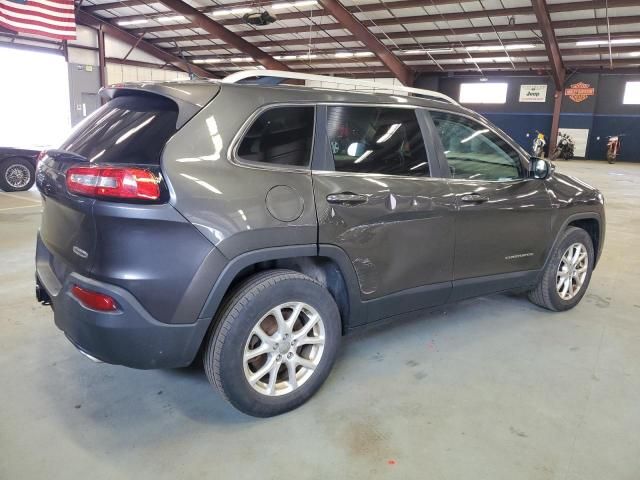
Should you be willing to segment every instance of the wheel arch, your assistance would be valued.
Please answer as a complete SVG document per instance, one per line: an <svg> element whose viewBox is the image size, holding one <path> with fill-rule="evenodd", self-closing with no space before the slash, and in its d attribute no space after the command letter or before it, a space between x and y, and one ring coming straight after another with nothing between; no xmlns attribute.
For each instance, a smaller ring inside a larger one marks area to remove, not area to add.
<svg viewBox="0 0 640 480"><path fill-rule="evenodd" d="M541 271L544 271L554 252L556 247L561 240L562 234L570 227L576 227L585 230L589 235L593 244L595 257L594 262L594 270L598 262L601 250L603 238L603 226L601 216L595 212L579 213L568 216L563 222L561 226L557 231L554 241L547 256L544 267Z"/></svg>
<svg viewBox="0 0 640 480"><path fill-rule="evenodd" d="M36 165L36 161L35 160L28 156L23 155L19 155L13 154L15 155L8 155L0 157L0 164L3 164L10 161L15 160L23 160L27 162L29 164L35 169Z"/></svg>
<svg viewBox="0 0 640 480"><path fill-rule="evenodd" d="M355 272L347 255L341 248L334 246L312 244L282 247L275 247L251 251L240 255L230 261L216 280L207 298L200 314L201 319L213 319L224 299L238 284L251 275L262 271L283 268L299 272L313 278L327 288L338 306L341 317L343 334L347 330L350 323L357 322L361 315L365 315L365 310L361 302L359 286Z"/></svg>

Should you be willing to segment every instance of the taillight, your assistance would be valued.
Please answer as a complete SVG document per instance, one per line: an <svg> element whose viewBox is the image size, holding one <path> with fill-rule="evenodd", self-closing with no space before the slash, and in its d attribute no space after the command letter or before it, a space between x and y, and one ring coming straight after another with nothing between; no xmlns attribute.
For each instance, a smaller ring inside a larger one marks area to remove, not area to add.
<svg viewBox="0 0 640 480"><path fill-rule="evenodd" d="M100 311L113 311L117 310L117 303L112 297L95 291L85 289L77 285L74 285L71 290L73 296L88 308Z"/></svg>
<svg viewBox="0 0 640 480"><path fill-rule="evenodd" d="M109 167L73 167L68 169L66 177L66 183L68 191L75 194L99 198L154 200L160 199L160 179L152 172L141 168Z"/></svg>

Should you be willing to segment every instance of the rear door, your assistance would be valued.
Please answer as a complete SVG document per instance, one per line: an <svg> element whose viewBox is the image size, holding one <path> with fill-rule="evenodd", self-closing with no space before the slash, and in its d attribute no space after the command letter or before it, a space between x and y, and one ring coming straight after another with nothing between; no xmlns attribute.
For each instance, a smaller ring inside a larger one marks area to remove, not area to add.
<svg viewBox="0 0 640 480"><path fill-rule="evenodd" d="M528 284L542 266L551 240L550 223L551 203L543 180L531 178L527 173L528 162L510 142L488 124L466 116L448 112L430 111L440 150L448 165L450 174L449 184L458 208L455 224L454 292L452 296L454 300Z"/></svg>
<svg viewBox="0 0 640 480"><path fill-rule="evenodd" d="M319 243L339 246L347 253L357 275L362 299L368 301L369 321L399 313L444 303L450 291L453 253L453 229L452 206L447 183L438 176L438 164L430 142L424 144L423 135L427 127L421 112L415 109L384 106L329 105L319 110L316 152L313 163L313 182L319 225Z"/></svg>

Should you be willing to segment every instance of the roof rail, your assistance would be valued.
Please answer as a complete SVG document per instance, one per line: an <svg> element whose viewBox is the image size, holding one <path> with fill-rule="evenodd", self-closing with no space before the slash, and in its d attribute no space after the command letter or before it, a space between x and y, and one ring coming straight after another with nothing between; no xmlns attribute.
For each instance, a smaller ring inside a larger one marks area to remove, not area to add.
<svg viewBox="0 0 640 480"><path fill-rule="evenodd" d="M400 91L415 95L418 95L458 105L458 103L448 96L436 91L403 86L394 86L380 84L369 81L339 77L303 73L301 72L274 70L266 70L256 69L254 70L244 70L233 73L225 77L220 81L223 83L234 84L250 78L263 77L286 79L309 80L335 83L365 87L369 89L379 89Z"/></svg>

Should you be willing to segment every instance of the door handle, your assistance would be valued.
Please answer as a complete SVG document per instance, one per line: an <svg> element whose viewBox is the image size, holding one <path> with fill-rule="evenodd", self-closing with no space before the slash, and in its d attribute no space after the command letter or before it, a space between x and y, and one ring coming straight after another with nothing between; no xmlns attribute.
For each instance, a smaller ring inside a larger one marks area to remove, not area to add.
<svg viewBox="0 0 640 480"><path fill-rule="evenodd" d="M467 194L460 197L461 201L465 203L483 203L488 201L490 199L486 196L485 196L478 194Z"/></svg>
<svg viewBox="0 0 640 480"><path fill-rule="evenodd" d="M357 205L362 204L367 202L367 198L365 195L357 194L350 192L342 192L344 193L331 194L327 195L326 199L328 203L332 204L343 205Z"/></svg>

